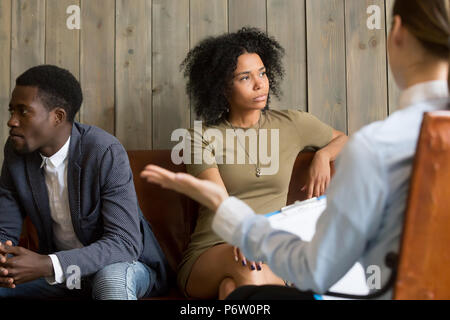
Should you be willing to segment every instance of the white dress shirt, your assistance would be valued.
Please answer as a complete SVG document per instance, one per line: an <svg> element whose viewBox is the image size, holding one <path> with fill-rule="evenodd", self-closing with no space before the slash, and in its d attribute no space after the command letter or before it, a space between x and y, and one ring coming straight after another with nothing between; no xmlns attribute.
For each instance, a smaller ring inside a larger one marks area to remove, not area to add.
<svg viewBox="0 0 450 320"><path fill-rule="evenodd" d="M327 191L327 207L318 220L314 237L307 243L294 234L272 228L267 218L262 215L255 215L252 209L236 198L230 197L221 204L214 218L212 226L213 230L226 241L233 245L238 246L249 260L258 261L266 261L273 272L302 290L311 290L317 293L324 293L341 278L358 260L367 271L369 266L378 266L381 271L381 287L385 284L390 275L390 270L385 264L385 258L388 252L397 253L399 249L409 188L412 166L424 112L446 109L448 98L447 81L431 81L414 85L403 92L400 99L400 108L385 120L373 123L363 128L351 137L336 161L336 173ZM384 299L392 298L392 290L380 298Z"/></svg>
<svg viewBox="0 0 450 320"><path fill-rule="evenodd" d="M46 157L41 154L43 161L41 165L44 169L45 173L45 180L47 188L49 200L49 204L51 215L53 222L53 233L55 246L58 251L68 250L83 247L76 235L73 227L69 203L67 183L67 172L68 154L70 141L70 137L60 150L50 157ZM65 279L63 273L60 263L56 255L49 255L52 261L55 278L46 278L50 284L63 283Z"/></svg>

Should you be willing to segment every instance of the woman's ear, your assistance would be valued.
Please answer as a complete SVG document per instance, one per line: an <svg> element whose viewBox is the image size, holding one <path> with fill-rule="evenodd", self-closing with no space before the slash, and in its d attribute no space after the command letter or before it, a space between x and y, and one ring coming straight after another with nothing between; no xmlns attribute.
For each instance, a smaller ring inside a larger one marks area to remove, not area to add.
<svg viewBox="0 0 450 320"><path fill-rule="evenodd" d="M391 36L393 41L395 45L400 46L403 44L404 38L404 30L402 20L400 16L399 15L395 15L393 21L391 32Z"/></svg>

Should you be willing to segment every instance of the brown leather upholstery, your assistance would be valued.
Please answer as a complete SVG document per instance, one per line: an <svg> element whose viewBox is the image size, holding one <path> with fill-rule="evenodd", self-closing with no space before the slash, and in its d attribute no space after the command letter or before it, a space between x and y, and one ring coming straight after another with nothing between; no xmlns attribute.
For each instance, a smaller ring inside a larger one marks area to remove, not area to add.
<svg viewBox="0 0 450 320"><path fill-rule="evenodd" d="M442 112L425 113L415 158L413 170L409 197L405 219L402 243L400 252L398 273L394 293L395 299L450 299L450 252L449 248L450 242L450 112Z"/></svg>
<svg viewBox="0 0 450 320"><path fill-rule="evenodd" d="M181 260L183 251L186 248L195 225L198 207L197 203L182 195L145 182L138 176L147 164L154 164L175 172L185 172L185 165L173 165L170 156L171 150L155 150L151 151L128 151L130 163L134 178L134 182L141 210L149 222L167 258L171 269L172 289L168 296L162 297L156 297L156 299L175 299L183 297L176 287L174 279L177 265ZM291 204L296 200L306 199L306 194L300 190L307 178L306 174L315 152L301 152L297 158L293 168L290 184L287 204ZM37 238L33 226L27 218L21 239L21 245L31 248L37 248ZM332 162L331 169L334 174L334 166Z"/></svg>

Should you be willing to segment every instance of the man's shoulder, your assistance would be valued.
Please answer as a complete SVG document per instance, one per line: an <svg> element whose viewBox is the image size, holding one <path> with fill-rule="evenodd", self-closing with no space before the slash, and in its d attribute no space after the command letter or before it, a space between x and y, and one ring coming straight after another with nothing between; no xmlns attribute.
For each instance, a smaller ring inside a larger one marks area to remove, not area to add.
<svg viewBox="0 0 450 320"><path fill-rule="evenodd" d="M109 149L113 145L121 145L120 141L116 137L102 129L98 127L91 125L83 124L75 122L74 124L75 128L80 134L80 140L84 150L89 150L96 149L101 150L105 150Z"/></svg>

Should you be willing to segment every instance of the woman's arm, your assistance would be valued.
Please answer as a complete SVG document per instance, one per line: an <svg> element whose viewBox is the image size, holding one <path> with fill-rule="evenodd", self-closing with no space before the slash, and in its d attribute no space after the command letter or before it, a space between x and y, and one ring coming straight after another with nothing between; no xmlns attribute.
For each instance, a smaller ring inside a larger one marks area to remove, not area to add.
<svg viewBox="0 0 450 320"><path fill-rule="evenodd" d="M303 186L301 190L307 192L307 199L314 197L317 197L324 194L329 185L331 179L330 162L335 160L349 138L342 132L334 129L333 128L332 139L328 145L317 151L311 163L308 175L309 175L307 183Z"/></svg>
<svg viewBox="0 0 450 320"><path fill-rule="evenodd" d="M330 162L335 160L348 140L348 137L343 132L333 129L332 139L328 145L317 151L316 156L320 155L321 156L326 158Z"/></svg>

